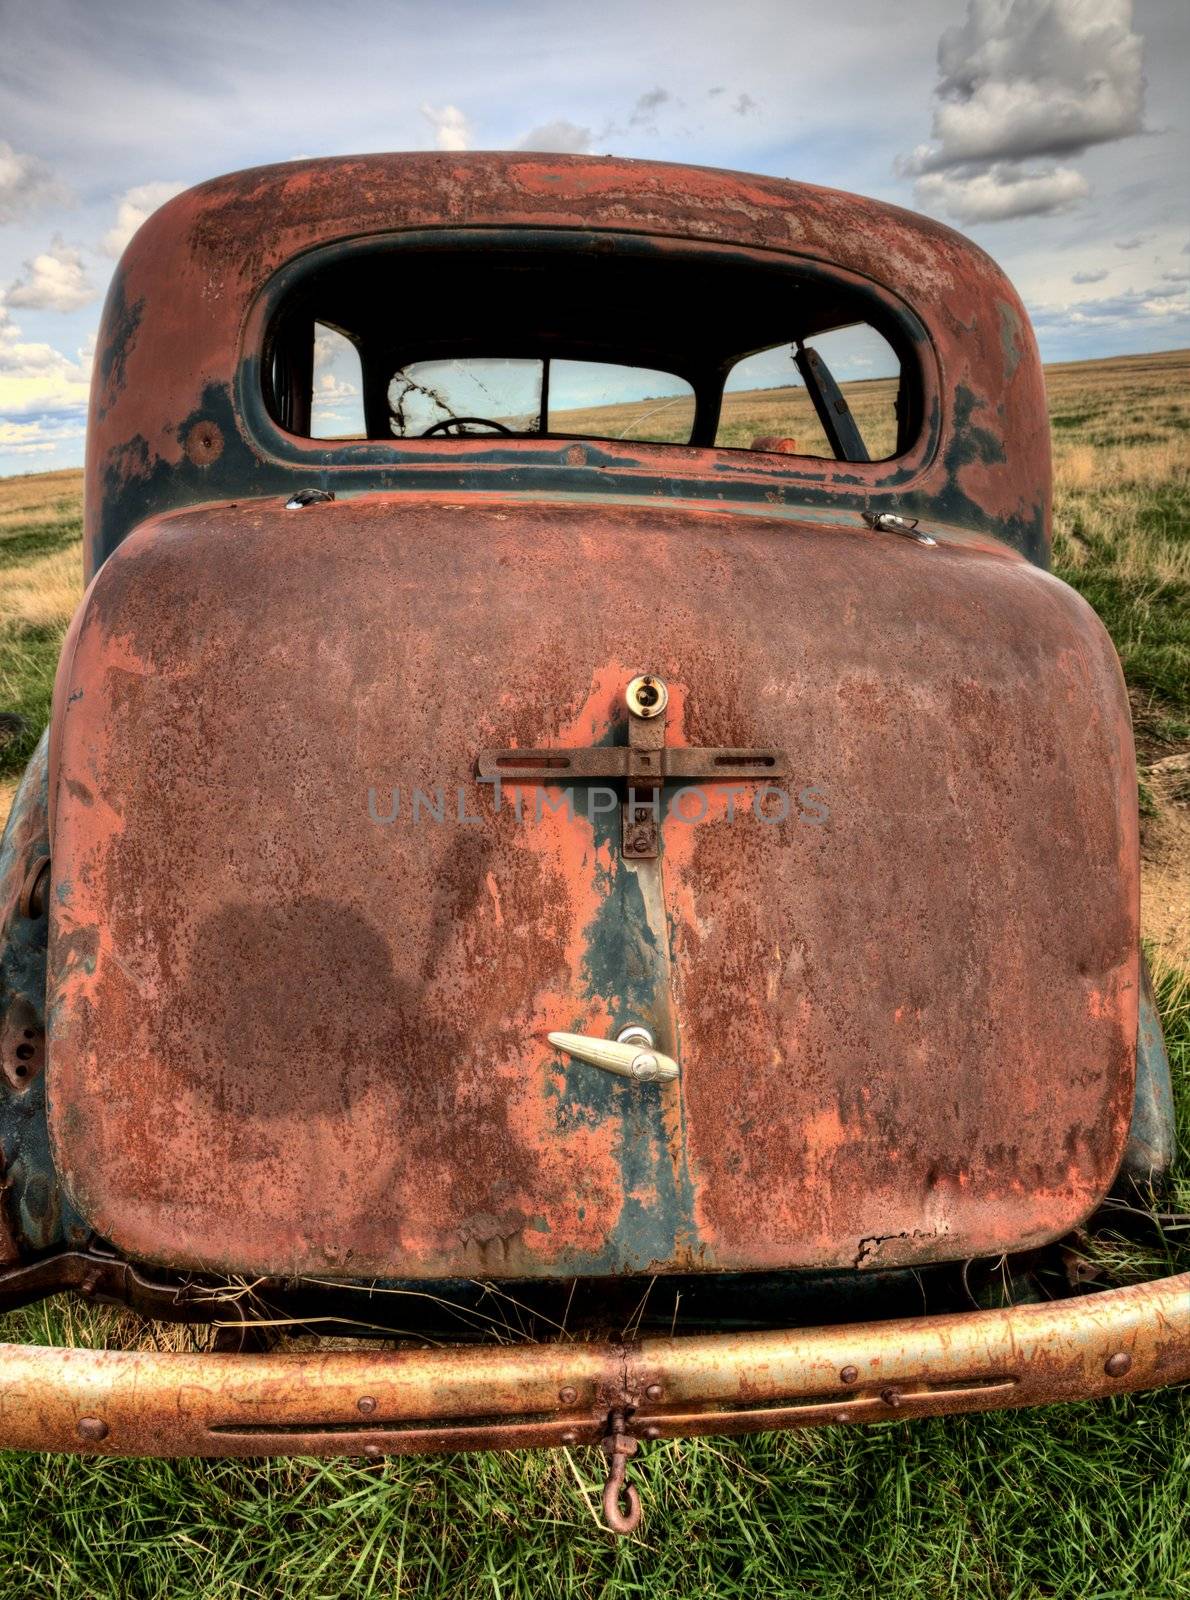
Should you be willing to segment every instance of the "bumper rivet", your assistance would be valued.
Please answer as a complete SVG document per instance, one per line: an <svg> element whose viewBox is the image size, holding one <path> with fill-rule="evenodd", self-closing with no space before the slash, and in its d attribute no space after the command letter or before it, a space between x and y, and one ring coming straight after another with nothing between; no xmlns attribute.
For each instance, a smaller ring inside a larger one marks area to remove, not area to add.
<svg viewBox="0 0 1190 1600"><path fill-rule="evenodd" d="M107 1437L110 1430L108 1424L101 1419L93 1417L82 1417L77 1424L77 1432L82 1439L92 1442L98 1442L103 1440Z"/></svg>
<svg viewBox="0 0 1190 1600"><path fill-rule="evenodd" d="M367 1460L375 1460L380 1459L382 1452L380 1447L375 1444L367 1444L364 1448L364 1455Z"/></svg>
<svg viewBox="0 0 1190 1600"><path fill-rule="evenodd" d="M369 1415L375 1412L377 1408L377 1402L375 1398L371 1396L366 1395L357 1400L357 1408L361 1414Z"/></svg>
<svg viewBox="0 0 1190 1600"><path fill-rule="evenodd" d="M570 1445L576 1443L578 1437L577 1430L573 1429L567 1429L560 1436L561 1442L565 1445Z"/></svg>
<svg viewBox="0 0 1190 1600"><path fill-rule="evenodd" d="M577 1396L576 1390L570 1386L565 1386L559 1392L559 1400L562 1405L569 1405L575 1403Z"/></svg>
<svg viewBox="0 0 1190 1600"><path fill-rule="evenodd" d="M661 1384L654 1383L647 1386L645 1393L645 1397L651 1401L658 1401L662 1398L663 1390Z"/></svg>
<svg viewBox="0 0 1190 1600"><path fill-rule="evenodd" d="M1116 1352L1110 1356L1105 1364L1105 1371L1108 1376L1115 1377L1122 1377L1128 1373L1132 1365L1132 1356L1126 1352Z"/></svg>
<svg viewBox="0 0 1190 1600"><path fill-rule="evenodd" d="M847 1365L840 1370L839 1377L841 1382L845 1384L851 1384L855 1383L858 1377L858 1371L856 1367L852 1365Z"/></svg>

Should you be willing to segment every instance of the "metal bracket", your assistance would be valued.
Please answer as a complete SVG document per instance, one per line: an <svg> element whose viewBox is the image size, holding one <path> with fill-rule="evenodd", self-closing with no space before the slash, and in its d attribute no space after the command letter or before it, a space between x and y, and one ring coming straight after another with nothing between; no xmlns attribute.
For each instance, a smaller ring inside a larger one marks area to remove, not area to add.
<svg viewBox="0 0 1190 1600"><path fill-rule="evenodd" d="M625 856L640 859L656 858L659 852L660 792L667 717L668 691L662 682L651 675L644 675L632 680L625 694L629 713L628 736L628 790L621 808L622 826L622 849ZM638 797L638 786L644 793Z"/></svg>
<svg viewBox="0 0 1190 1600"><path fill-rule="evenodd" d="M633 678L625 694L629 714L628 745L546 749L480 751L476 769L480 778L518 784L562 785L570 781L623 780L627 786L621 809L623 854L631 859L649 859L658 856L662 788L667 782L772 780L786 776L788 765L785 753L775 749L701 748L665 745L668 692L663 681L650 673Z"/></svg>

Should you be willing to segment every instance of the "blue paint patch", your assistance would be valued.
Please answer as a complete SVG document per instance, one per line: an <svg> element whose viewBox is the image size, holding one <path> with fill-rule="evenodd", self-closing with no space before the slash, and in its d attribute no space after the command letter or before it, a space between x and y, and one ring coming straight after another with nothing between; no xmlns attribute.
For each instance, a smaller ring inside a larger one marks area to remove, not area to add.
<svg viewBox="0 0 1190 1600"><path fill-rule="evenodd" d="M624 1201L615 1226L597 1251L568 1257L566 1269L589 1275L641 1272L688 1261L697 1241L693 1220L693 1189L687 1168L683 1138L672 1148L665 1109L681 1091L679 1084L634 1083L572 1059L560 1090L554 1080L546 1091L554 1100L555 1125L561 1142L574 1127L613 1126L613 1147ZM596 811L590 822L600 909L584 933L583 998L601 1003L610 1016L612 1036L631 1023L647 1025L661 1044L673 1034L668 956L648 918L639 872L653 867L633 867L622 857L620 806L611 811ZM603 746L627 742L623 724L611 726L599 741ZM574 789L575 816L587 818L587 785ZM571 1022L580 1031L586 1019L581 1011ZM575 1184L581 1195L583 1179L579 1172Z"/></svg>

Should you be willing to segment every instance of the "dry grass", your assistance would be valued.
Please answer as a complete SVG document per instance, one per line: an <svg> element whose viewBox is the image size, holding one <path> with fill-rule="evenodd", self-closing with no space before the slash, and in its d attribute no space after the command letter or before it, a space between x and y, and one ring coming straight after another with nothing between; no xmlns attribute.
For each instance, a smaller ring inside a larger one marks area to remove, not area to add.
<svg viewBox="0 0 1190 1600"><path fill-rule="evenodd" d="M59 627L69 622L82 591L82 557L81 542L45 556L15 565L4 572L0 590L0 627L14 623L40 629Z"/></svg>
<svg viewBox="0 0 1190 1600"><path fill-rule="evenodd" d="M722 448L748 449L756 437L774 435L796 439L801 453L829 458L831 452L805 388L792 386L728 394L724 400L716 442ZM655 442L684 443L689 439L692 418L689 404L681 400L670 408L656 398L641 401L551 414L551 424L558 432L617 439L641 439ZM895 448L896 424L894 405L897 384L889 378L846 383L841 385L873 460L890 455Z"/></svg>
<svg viewBox="0 0 1190 1600"><path fill-rule="evenodd" d="M81 506L83 475L81 469L68 469L49 473L32 474L0 479L0 539L10 529L72 515L78 516Z"/></svg>
<svg viewBox="0 0 1190 1600"><path fill-rule="evenodd" d="M1190 540L1187 536L1186 507L1190 500L1190 354L1169 351L1158 356L1122 358L1112 362L1059 365L1046 370L1054 444L1056 556L1059 562L1082 568L1094 559L1095 545L1110 545L1112 567L1119 576L1172 584L1190 584Z"/></svg>

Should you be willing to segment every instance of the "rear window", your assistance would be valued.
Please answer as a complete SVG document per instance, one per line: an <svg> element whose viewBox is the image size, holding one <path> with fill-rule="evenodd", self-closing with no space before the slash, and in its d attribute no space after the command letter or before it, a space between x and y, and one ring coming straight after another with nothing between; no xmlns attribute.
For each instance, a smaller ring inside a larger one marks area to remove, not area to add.
<svg viewBox="0 0 1190 1600"><path fill-rule="evenodd" d="M826 428L801 370L806 364L796 344L786 342L738 361L727 376L715 443L722 448L752 449L766 439L783 453L835 459L837 429L830 430L829 411L841 418L837 399L825 398L828 420ZM859 324L807 338L800 350L816 354L833 381L870 460L885 460L898 454L898 398L901 382L901 365L890 343L870 325Z"/></svg>
<svg viewBox="0 0 1190 1600"><path fill-rule="evenodd" d="M415 362L398 370L387 385L391 432L396 437L455 437L479 434L549 434L555 436L626 438L659 442L689 442L694 421L694 390L687 381L659 370L608 363L560 359L458 357L446 360Z"/></svg>
<svg viewBox="0 0 1190 1600"><path fill-rule="evenodd" d="M922 427L921 379L912 341L887 300L825 268L702 248L660 250L647 240L551 235L535 247L489 235L454 244L445 233L431 249L380 241L355 248L330 247L292 271L293 283L270 318L262 367L266 410L291 435L324 440L429 440L442 449L469 438L583 438L864 462L896 458L914 446Z"/></svg>

